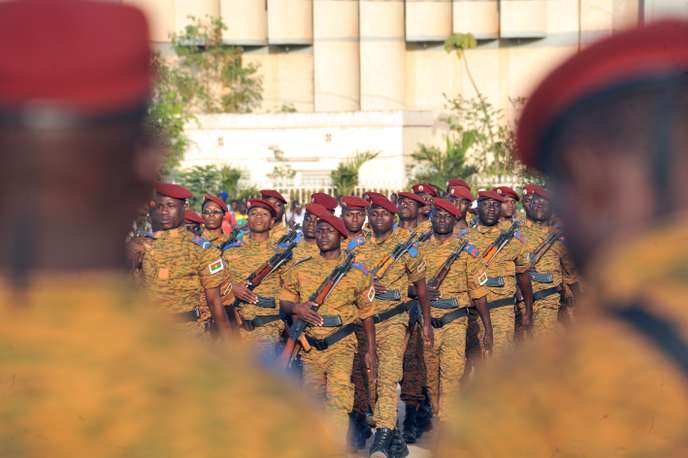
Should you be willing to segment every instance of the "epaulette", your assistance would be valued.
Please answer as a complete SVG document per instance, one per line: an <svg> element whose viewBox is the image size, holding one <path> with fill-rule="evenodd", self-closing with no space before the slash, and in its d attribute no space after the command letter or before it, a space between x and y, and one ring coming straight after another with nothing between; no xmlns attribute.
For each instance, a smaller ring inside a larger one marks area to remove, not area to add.
<svg viewBox="0 0 688 458"><path fill-rule="evenodd" d="M353 268L355 268L360 271L367 275L369 274L369 270L361 263L359 263L353 262L352 265Z"/></svg>
<svg viewBox="0 0 688 458"><path fill-rule="evenodd" d="M224 251L230 249L237 248L242 246L242 242L239 240L237 240L233 242L228 244L222 245L221 248Z"/></svg>
<svg viewBox="0 0 688 458"><path fill-rule="evenodd" d="M470 228L462 228L459 232L458 236L460 237L464 237L466 235L470 232Z"/></svg>
<svg viewBox="0 0 688 458"><path fill-rule="evenodd" d="M201 247L204 249L208 249L212 247L212 243L207 240L204 238L196 235L192 238L192 242Z"/></svg>
<svg viewBox="0 0 688 458"><path fill-rule="evenodd" d="M275 246L275 251L282 250L284 250L287 246L287 244L283 242L284 243L280 243ZM298 231L296 236L294 240L298 244L303 238L303 233L300 231ZM242 232L242 236L243 238L243 234Z"/></svg>
<svg viewBox="0 0 688 458"><path fill-rule="evenodd" d="M470 255L474 257L479 257L480 255L480 251L476 246L471 244L472 243L467 243L465 247L464 246L464 251L468 253Z"/></svg>
<svg viewBox="0 0 688 458"><path fill-rule="evenodd" d="M412 246L408 249L407 253L413 258L417 257L418 253L417 247L416 246Z"/></svg>

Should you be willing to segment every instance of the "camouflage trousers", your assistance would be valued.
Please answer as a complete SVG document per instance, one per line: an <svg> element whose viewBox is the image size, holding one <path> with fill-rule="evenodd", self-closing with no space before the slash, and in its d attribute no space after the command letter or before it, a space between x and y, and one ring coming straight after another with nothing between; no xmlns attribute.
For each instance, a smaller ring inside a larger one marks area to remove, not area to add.
<svg viewBox="0 0 688 458"><path fill-rule="evenodd" d="M533 306L533 315L531 333L534 336L548 335L558 333L562 328L559 319L559 310L561 306L560 294L556 294L536 301Z"/></svg>
<svg viewBox="0 0 688 458"><path fill-rule="evenodd" d="M423 339L421 325L415 325L409 332L408 341L404 355L403 364L403 376L401 384L401 400L411 404L416 405L424 400L423 387L426 386L426 367L423 356Z"/></svg>
<svg viewBox="0 0 688 458"><path fill-rule="evenodd" d="M275 352L280 340L281 334L285 327L283 320L278 320L261 327L257 327L253 330L249 331L243 328L239 328L239 335L241 340L254 348L260 353L267 354L270 352Z"/></svg>
<svg viewBox="0 0 688 458"><path fill-rule="evenodd" d="M498 354L503 352L513 346L515 337L516 315L515 306L511 305L506 305L494 309L490 309L490 317L493 329L493 345L492 354ZM481 320L478 318L471 322L471 326L477 326L478 331L477 336L478 344L482 345L484 333L484 328ZM488 298L488 302L504 299L507 296L491 296Z"/></svg>
<svg viewBox="0 0 688 458"><path fill-rule="evenodd" d="M354 395L353 412L359 413L363 415L367 415L371 407L368 392L368 378L363 354L367 351L367 338L363 326L358 324L355 331L358 343L358 347L355 353L351 378L354 385Z"/></svg>
<svg viewBox="0 0 688 458"><path fill-rule="evenodd" d="M408 314L406 313L376 325L377 361L378 365L377 400L374 411L374 420L377 428L387 428L392 429L396 428L398 399L397 390L397 385L401 381L405 346L404 347L408 323Z"/></svg>
<svg viewBox="0 0 688 458"><path fill-rule="evenodd" d="M301 359L303 366L303 381L305 389L316 396L325 399L326 407L341 434L344 438L348 428L348 414L352 409L354 393L354 389L351 378L354 355L356 351L356 339L355 335L349 335L324 351L319 351L313 348L308 352L301 352Z"/></svg>
<svg viewBox="0 0 688 458"><path fill-rule="evenodd" d="M468 317L462 317L442 327L434 330L434 345L432 349L426 347L424 353L425 364L427 371L427 384L433 411L438 417L442 418L442 412L448 412L450 399L458 393L463 375L466 361L466 340L468 325Z"/></svg>

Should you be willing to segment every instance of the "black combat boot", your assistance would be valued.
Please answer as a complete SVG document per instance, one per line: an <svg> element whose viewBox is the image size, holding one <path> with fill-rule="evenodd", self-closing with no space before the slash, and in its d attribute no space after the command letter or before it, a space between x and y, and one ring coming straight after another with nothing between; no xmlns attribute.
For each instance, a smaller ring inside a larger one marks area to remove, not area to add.
<svg viewBox="0 0 688 458"><path fill-rule="evenodd" d="M367 423L366 416L356 412L354 412L350 414L351 416L350 428L351 434L351 444L356 450L365 448L366 443L371 434L371 428Z"/></svg>
<svg viewBox="0 0 688 458"><path fill-rule="evenodd" d="M398 428L393 430L391 443L389 449L390 449L389 458L406 458L409 454L409 450Z"/></svg>
<svg viewBox="0 0 688 458"><path fill-rule="evenodd" d="M429 395L426 388L422 390L424 391L425 399L420 403L417 414L416 418L417 434L417 439L419 439L423 433L432 430L432 418L433 414L431 405Z"/></svg>
<svg viewBox="0 0 688 458"><path fill-rule="evenodd" d="M405 418L403 424L403 438L405 442L411 444L416 443L418 436L418 432L416 422L417 420L418 406L407 403L405 405Z"/></svg>
<svg viewBox="0 0 688 458"><path fill-rule="evenodd" d="M393 430L386 428L378 428L375 433L371 447L369 453L370 458L390 458L389 450L391 441L392 440Z"/></svg>

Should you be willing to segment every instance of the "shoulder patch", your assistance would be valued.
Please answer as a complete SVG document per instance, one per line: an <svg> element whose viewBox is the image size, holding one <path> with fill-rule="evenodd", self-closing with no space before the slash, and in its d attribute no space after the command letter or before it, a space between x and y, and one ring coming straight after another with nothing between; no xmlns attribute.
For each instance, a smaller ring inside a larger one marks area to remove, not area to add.
<svg viewBox="0 0 688 458"><path fill-rule="evenodd" d="M353 262L352 265L353 268L355 268L360 271L367 275L369 274L369 270L361 263Z"/></svg>
<svg viewBox="0 0 688 458"><path fill-rule="evenodd" d="M407 253L413 258L417 257L418 253L417 247L416 246L412 246L408 249Z"/></svg>
<svg viewBox="0 0 688 458"><path fill-rule="evenodd" d="M223 270L224 270L224 263L222 259L221 258L217 260L208 265L209 270L211 274L215 274Z"/></svg>
<svg viewBox="0 0 688 458"><path fill-rule="evenodd" d="M195 236L192 238L192 242L201 247L204 249L208 249L212 247L212 243L205 239L205 238L199 236Z"/></svg>
<svg viewBox="0 0 688 458"><path fill-rule="evenodd" d="M480 250L474 245L468 242L464 248L464 251L468 253L470 255L474 257L479 257L480 255Z"/></svg>

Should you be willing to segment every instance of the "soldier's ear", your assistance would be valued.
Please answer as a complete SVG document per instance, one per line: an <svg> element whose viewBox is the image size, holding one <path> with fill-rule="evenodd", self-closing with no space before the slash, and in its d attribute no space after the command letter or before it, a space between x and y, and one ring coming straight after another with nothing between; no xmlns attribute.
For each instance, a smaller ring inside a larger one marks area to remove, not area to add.
<svg viewBox="0 0 688 458"><path fill-rule="evenodd" d="M276 219L274 218L272 218L270 222L269 228L272 229L276 223Z"/></svg>

